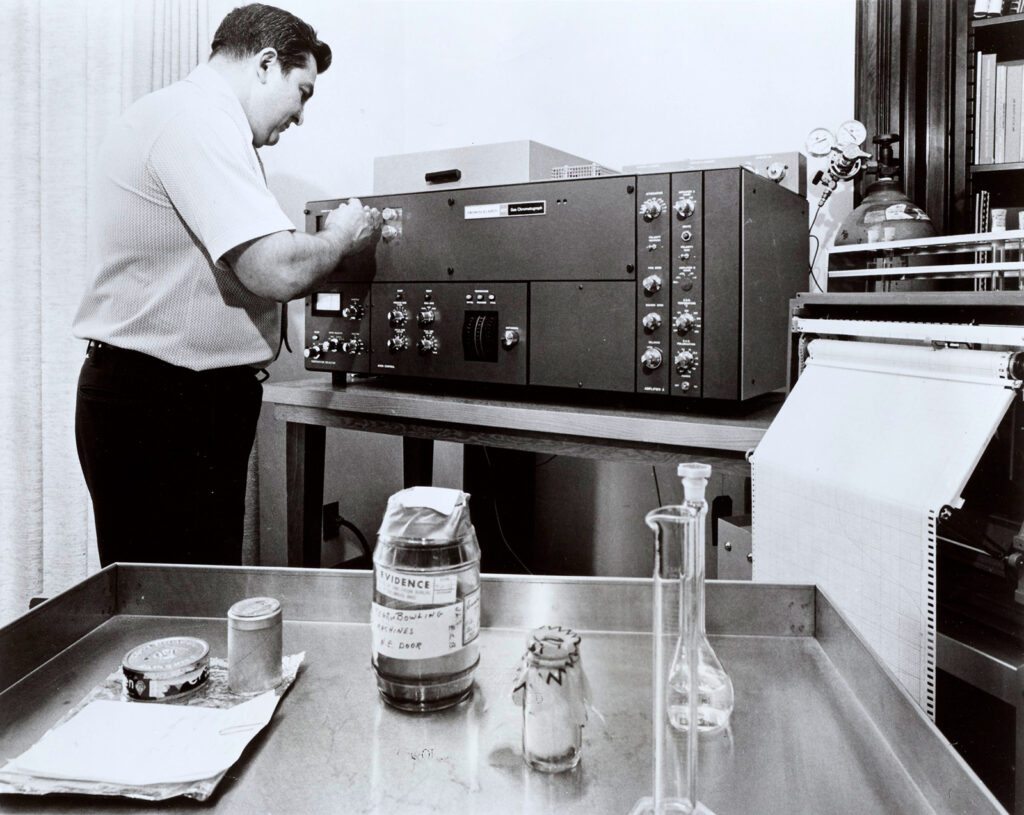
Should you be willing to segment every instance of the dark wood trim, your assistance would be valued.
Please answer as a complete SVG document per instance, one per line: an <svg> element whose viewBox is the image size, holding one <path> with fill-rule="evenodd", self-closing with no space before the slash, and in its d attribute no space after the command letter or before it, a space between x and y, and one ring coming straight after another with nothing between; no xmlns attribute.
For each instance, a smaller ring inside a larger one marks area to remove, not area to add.
<svg viewBox="0 0 1024 815"><path fill-rule="evenodd" d="M867 150L874 151L873 136L895 131L901 135L899 154L903 163L903 188L910 199L926 210L939 232L947 234L968 231L970 212L967 171L967 34L970 15L969 0L859 0L857 7L855 113L868 130ZM858 182L858 202L874 178L864 174Z"/></svg>

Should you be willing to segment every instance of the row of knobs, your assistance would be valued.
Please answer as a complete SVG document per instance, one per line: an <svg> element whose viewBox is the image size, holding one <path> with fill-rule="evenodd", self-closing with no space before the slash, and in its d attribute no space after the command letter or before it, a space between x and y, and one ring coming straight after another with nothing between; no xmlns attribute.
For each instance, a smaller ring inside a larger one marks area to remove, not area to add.
<svg viewBox="0 0 1024 815"><path fill-rule="evenodd" d="M665 210L665 203L662 199L656 198L648 198L640 206L640 214L648 223L661 215ZM680 221L690 217L696 208L692 198L680 198L672 207Z"/></svg>
<svg viewBox="0 0 1024 815"><path fill-rule="evenodd" d="M435 353L440 349L440 343L436 335L431 334L421 337L416 344L418 352L423 355ZM397 333L387 340L386 345L388 349L391 353L397 353L409 349L409 336L403 332Z"/></svg>
<svg viewBox="0 0 1024 815"><path fill-rule="evenodd" d="M665 208L665 202L660 198L648 198L641 203L640 209L640 213L645 222L650 222L659 217L663 212ZM693 199L688 197L682 197L672 207L679 219L682 220L687 218L693 214L695 210L695 203Z"/></svg>
<svg viewBox="0 0 1024 815"><path fill-rule="evenodd" d="M678 313L673 320L673 329L681 336L687 334L695 326L696 319L694 315L688 311ZM652 333L660 327L662 323L662 318L660 313L656 312L649 312L641 321L646 332Z"/></svg>
<svg viewBox="0 0 1024 815"><path fill-rule="evenodd" d="M325 353L339 351L351 356L359 355L365 351L365 342L357 335L352 335L348 340L340 340L335 336L321 342L316 342L304 350L304 356L308 358L317 359Z"/></svg>
<svg viewBox="0 0 1024 815"><path fill-rule="evenodd" d="M661 366L663 362L663 353L660 348L652 347L648 347L641 356L641 363L645 371L650 372L655 370ZM692 369L696 362L696 355L692 352L688 350L682 350L675 355L673 362L676 370L679 374L683 374Z"/></svg>
<svg viewBox="0 0 1024 815"><path fill-rule="evenodd" d="M394 328L402 328L408 324L410 316L408 309L404 305L396 304L394 308L388 312L387 317L390 326ZM417 316L417 324L421 327L427 327L433 324L437 318L438 314L436 309L432 306L428 305L424 305L420 310Z"/></svg>

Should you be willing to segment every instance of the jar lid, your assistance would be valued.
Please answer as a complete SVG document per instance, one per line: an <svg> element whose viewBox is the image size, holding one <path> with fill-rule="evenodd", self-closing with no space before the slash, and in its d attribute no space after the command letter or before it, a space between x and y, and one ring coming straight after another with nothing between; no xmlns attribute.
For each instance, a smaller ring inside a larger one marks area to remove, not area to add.
<svg viewBox="0 0 1024 815"><path fill-rule="evenodd" d="M209 652L209 645L203 640L191 637L168 637L147 642L132 649L123 657L122 668L127 673L134 673L150 678L158 677L163 678L184 674L201 667L208 662Z"/></svg>
<svg viewBox="0 0 1024 815"><path fill-rule="evenodd" d="M233 627L248 630L265 628L277 623L281 616L281 604L277 599L269 597L250 597L237 602L228 609L228 618Z"/></svg>

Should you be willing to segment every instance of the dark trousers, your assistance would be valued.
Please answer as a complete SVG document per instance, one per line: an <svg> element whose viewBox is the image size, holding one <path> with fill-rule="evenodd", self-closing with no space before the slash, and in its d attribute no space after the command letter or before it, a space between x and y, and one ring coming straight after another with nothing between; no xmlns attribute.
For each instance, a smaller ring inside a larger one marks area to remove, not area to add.
<svg viewBox="0 0 1024 815"><path fill-rule="evenodd" d="M101 563L130 562L218 564L241 564L248 462L262 400L262 388L256 368L241 367L198 372L175 366L140 353L91 342L78 382L76 414L76 438L80 462L93 503Z"/></svg>

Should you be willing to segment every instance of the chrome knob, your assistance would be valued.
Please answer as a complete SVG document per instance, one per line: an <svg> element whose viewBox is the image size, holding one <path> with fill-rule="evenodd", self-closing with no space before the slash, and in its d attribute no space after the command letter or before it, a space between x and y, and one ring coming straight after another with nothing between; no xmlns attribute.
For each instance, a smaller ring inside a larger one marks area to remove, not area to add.
<svg viewBox="0 0 1024 815"><path fill-rule="evenodd" d="M437 311L434 307L424 306L419 312L417 320L419 326L424 327L431 325L434 323L437 317Z"/></svg>
<svg viewBox="0 0 1024 815"><path fill-rule="evenodd" d="M308 347L304 350L304 357L307 358L318 359L321 355L321 349L317 344L312 346Z"/></svg>
<svg viewBox="0 0 1024 815"><path fill-rule="evenodd" d="M408 349L408 337L404 334L396 334L388 339L386 344L388 349L391 353L396 353Z"/></svg>
<svg viewBox="0 0 1024 815"><path fill-rule="evenodd" d="M659 198L648 198L640 205L640 213L644 220L648 222L652 221L661 215L665 205L663 200Z"/></svg>
<svg viewBox="0 0 1024 815"><path fill-rule="evenodd" d="M407 310L402 307L398 307L388 312L387 317L390 326L396 328L404 326L408 321L409 315Z"/></svg>
<svg viewBox="0 0 1024 815"><path fill-rule="evenodd" d="M398 214L397 210L393 208L389 207L385 207L381 212L382 218L385 222L393 220L397 218Z"/></svg>
<svg viewBox="0 0 1024 815"><path fill-rule="evenodd" d="M362 353L365 348L365 344L359 336L353 336L341 344L341 350L346 354L350 356L356 356Z"/></svg>
<svg viewBox="0 0 1024 815"><path fill-rule="evenodd" d="M644 290L648 295L653 294L660 290L663 284L661 277L655 274L651 274L644 278L642 282L642 286Z"/></svg>
<svg viewBox="0 0 1024 815"><path fill-rule="evenodd" d="M674 357L674 363L676 371L681 374L690 370L694 365L696 361L695 355L689 351L681 351Z"/></svg>
<svg viewBox="0 0 1024 815"><path fill-rule="evenodd" d="M503 348L510 349L518 344L520 340L520 335L518 331L514 329L506 329L501 339L501 344Z"/></svg>
<svg viewBox="0 0 1024 815"><path fill-rule="evenodd" d="M687 334L693 327L695 323L695 316L689 312L681 312L675 316L673 323L674 330L681 335Z"/></svg>
<svg viewBox="0 0 1024 815"><path fill-rule="evenodd" d="M342 316L349 320L354 320L361 319L365 314L365 308L362 302L358 300L354 300L342 310Z"/></svg>
<svg viewBox="0 0 1024 815"><path fill-rule="evenodd" d="M652 371L660 367L663 361L663 355L660 349L649 347L644 352L641 357L641 365L645 371Z"/></svg>
<svg viewBox="0 0 1024 815"><path fill-rule="evenodd" d="M433 335L427 335L419 339L417 343L417 349L421 355L436 354L439 349L439 341L437 337Z"/></svg>
<svg viewBox="0 0 1024 815"><path fill-rule="evenodd" d="M695 210L695 204L693 199L688 197L683 197L676 202L673 208L676 213L678 218L682 220L692 215Z"/></svg>
<svg viewBox="0 0 1024 815"><path fill-rule="evenodd" d="M649 312L643 317L642 322L643 327L646 332L651 333L658 329L662 324L662 318L659 312Z"/></svg>
<svg viewBox="0 0 1024 815"><path fill-rule="evenodd" d="M388 225L382 226L381 235L382 239L387 242L398 236L398 230L394 226Z"/></svg>

